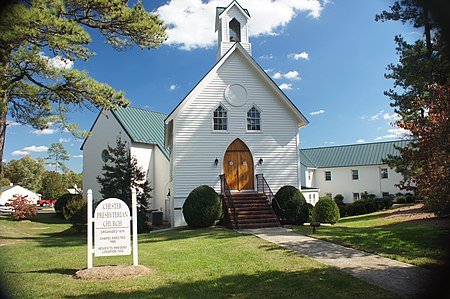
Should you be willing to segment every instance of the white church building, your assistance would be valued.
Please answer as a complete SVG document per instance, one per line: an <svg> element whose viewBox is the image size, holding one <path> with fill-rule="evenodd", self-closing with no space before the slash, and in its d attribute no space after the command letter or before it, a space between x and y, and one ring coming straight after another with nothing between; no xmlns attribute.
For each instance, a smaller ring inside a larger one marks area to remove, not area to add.
<svg viewBox="0 0 450 299"><path fill-rule="evenodd" d="M279 224L270 205L273 196L281 186L291 185L300 189L302 185L302 174L299 130L309 123L302 113L252 58L248 32L249 12L234 1L229 6L216 8L216 29L218 36L217 62L175 108L169 115L131 107L123 108L113 111L102 111L92 126L91 133L82 146L83 154L83 181L84 193L91 187L95 199L101 199L96 177L100 175L103 163L107 163L107 145L114 146L118 135L128 143L131 154L135 156L147 174L153 188L150 209L163 211L165 219L175 226L185 225L182 209L185 200L191 191L201 185L209 185L219 193L225 195L224 203L228 212L227 222L235 228L271 226ZM310 194L318 197L319 189L305 187L304 194L308 201ZM248 209L244 216L233 212ZM252 211L253 206L258 206L259 211Z"/></svg>

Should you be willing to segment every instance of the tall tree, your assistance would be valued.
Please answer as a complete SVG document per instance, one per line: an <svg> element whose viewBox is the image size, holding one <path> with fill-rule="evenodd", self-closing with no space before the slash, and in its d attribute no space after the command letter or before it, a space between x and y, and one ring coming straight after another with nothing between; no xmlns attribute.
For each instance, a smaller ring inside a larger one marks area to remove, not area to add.
<svg viewBox="0 0 450 299"><path fill-rule="evenodd" d="M40 158L36 160L29 156L26 156L18 160L12 160L6 164L4 171L4 176L10 180L14 184L18 185L36 192L40 189L41 185L42 175L45 171L45 163L44 159Z"/></svg>
<svg viewBox="0 0 450 299"><path fill-rule="evenodd" d="M43 199L57 199L64 194L68 192L64 182L63 177L60 173L53 171L46 171L42 177L42 183L39 192L42 196Z"/></svg>
<svg viewBox="0 0 450 299"><path fill-rule="evenodd" d="M93 108L115 109L129 104L122 91L118 92L108 85L90 78L86 72L67 67L78 59L87 60L95 54L87 47L92 40L86 28L97 29L114 49L121 50L133 45L138 45L142 48L156 48L166 39L165 26L158 16L146 10L140 0L132 7L127 6L127 0L16 0L4 7L0 13L0 161L2 161L7 123L6 118L8 114L19 123L26 124L38 129L48 128L50 121L65 127L78 136L82 133L77 130L76 124L68 122L67 113L73 110L86 107Z"/></svg>
<svg viewBox="0 0 450 299"><path fill-rule="evenodd" d="M149 205L148 201L151 197L151 190L150 183L147 179L146 173L138 163L136 158L130 154L125 142L122 142L119 136L116 141L116 147L110 147L108 144L108 151L109 155L108 160L102 167L102 176L98 176L97 180L101 185L100 193L106 198L116 197L123 200L131 210L131 187L135 188L137 194L138 224L138 228L139 232L143 232L148 231L148 224Z"/></svg>
<svg viewBox="0 0 450 299"><path fill-rule="evenodd" d="M448 126L449 128L448 90L450 83L450 61L448 55L448 44L442 37L440 29L435 23L427 7L422 5L425 2L418 0L402 0L395 3L390 7L391 11L384 11L374 18L378 21L384 21L393 20L405 23L411 23L414 27L423 29L423 38L418 40L411 44L407 42L400 36L396 36L397 52L400 58L398 64L390 64L387 69L391 71L384 76L389 79L393 79L395 89L384 92L392 100L391 105L400 116L395 125L411 132L412 141L406 148L398 148L401 156L388 158L388 164L404 175L404 180L400 182L400 187L407 190L414 190L420 196L425 197L427 206L432 208L437 213L445 214L450 212L448 184L444 183L448 180L450 163L449 158L450 144Z"/></svg>
<svg viewBox="0 0 450 299"><path fill-rule="evenodd" d="M47 162L48 165L54 165L55 167L55 172L58 172L58 167L60 167L65 173L68 169L66 166L63 161L68 161L70 158L62 143L53 143L49 149L48 150L48 156L49 157L45 158L51 162Z"/></svg>

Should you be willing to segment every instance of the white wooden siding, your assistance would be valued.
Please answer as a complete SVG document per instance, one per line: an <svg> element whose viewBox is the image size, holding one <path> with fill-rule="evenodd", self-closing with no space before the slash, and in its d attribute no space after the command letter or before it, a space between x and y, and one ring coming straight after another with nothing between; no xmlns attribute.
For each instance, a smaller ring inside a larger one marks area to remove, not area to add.
<svg viewBox="0 0 450 299"><path fill-rule="evenodd" d="M181 207L190 191L199 185L206 184L214 187L216 191L220 191L219 175L223 172L223 158L228 145L238 137L246 143L252 154L255 166L255 174L263 173L274 192L284 185L289 184L298 187L297 146L298 121L290 108L275 95L272 88L266 85L262 79L241 56L242 54L237 51L231 55L209 82L202 82L203 89L185 106L174 121L174 148L175 154L172 167L174 172L174 208ZM237 83L242 85L247 89L248 101L243 107L232 107L224 98L223 94L227 85ZM228 111L228 131L219 133L212 130L211 121L211 112L221 102ZM246 113L255 104L261 109L262 127L262 132L246 132ZM257 162L261 157L264 161L262 166L256 166ZM219 165L215 166L214 161L218 157Z"/></svg>

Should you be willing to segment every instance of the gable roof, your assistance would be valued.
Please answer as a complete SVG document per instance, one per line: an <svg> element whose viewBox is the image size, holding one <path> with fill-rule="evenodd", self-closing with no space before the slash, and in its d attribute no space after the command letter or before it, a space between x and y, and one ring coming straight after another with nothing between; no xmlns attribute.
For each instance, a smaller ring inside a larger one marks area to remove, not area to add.
<svg viewBox="0 0 450 299"><path fill-rule="evenodd" d="M164 146L164 120L167 116L166 114L129 106L125 108L119 108L116 110L111 110L111 114L115 117L124 130L130 138L132 142L150 144L156 144L168 159L170 155ZM85 139L85 140L81 148L82 149L86 141L89 137ZM90 131L92 131L95 124L96 120Z"/></svg>
<svg viewBox="0 0 450 299"><path fill-rule="evenodd" d="M0 189L0 194L1 194L6 191L16 186L17 185L12 185L14 186L1 186Z"/></svg>
<svg viewBox="0 0 450 299"><path fill-rule="evenodd" d="M221 18L222 13L223 13L228 10L234 5L236 5L240 11L244 14L249 18L251 17L249 12L248 10L243 8L237 1L233 1L226 7L216 7L216 17L215 30L216 32L219 28L219 18Z"/></svg>
<svg viewBox="0 0 450 299"><path fill-rule="evenodd" d="M266 82L274 91L287 105L297 118L300 127L306 126L309 122L306 118L287 96L253 58L242 46L239 42L236 42L220 59L210 70L194 87L178 105L174 109L167 117L164 122L168 124L182 108L187 103L189 99L193 98L193 95L198 92L199 89L202 82L220 68L231 55L233 52L241 53L243 57L247 61L248 61L253 68Z"/></svg>
<svg viewBox="0 0 450 299"><path fill-rule="evenodd" d="M406 147L410 140L400 140L398 141L371 143L350 145L304 149L300 149L300 160L302 165L311 168L320 168L343 167L354 166L377 165L386 164L381 161L391 155L398 155L398 151L393 146Z"/></svg>

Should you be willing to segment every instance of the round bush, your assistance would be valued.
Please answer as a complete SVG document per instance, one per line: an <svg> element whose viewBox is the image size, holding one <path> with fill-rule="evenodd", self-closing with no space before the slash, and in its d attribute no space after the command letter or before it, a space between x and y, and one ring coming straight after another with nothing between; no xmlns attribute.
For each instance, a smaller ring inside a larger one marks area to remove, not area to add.
<svg viewBox="0 0 450 299"><path fill-rule="evenodd" d="M388 208L392 207L393 203L393 199L390 197L384 197L383 199L382 197L383 205L384 205L384 209L390 209Z"/></svg>
<svg viewBox="0 0 450 299"><path fill-rule="evenodd" d="M63 214L66 219L71 223L74 228L79 232L83 231L85 229L87 222L87 200L82 199L71 198L63 208Z"/></svg>
<svg viewBox="0 0 450 299"><path fill-rule="evenodd" d="M367 212L366 205L364 200L360 200L352 203L347 206L347 215L350 216L358 215L367 214Z"/></svg>
<svg viewBox="0 0 450 299"><path fill-rule="evenodd" d="M220 219L222 215L222 203L221 199L215 191L214 189L206 185L202 185L194 189L188 196L186 200L183 205L183 214L186 222L190 227L195 228L199 228L208 227L214 225L216 221Z"/></svg>
<svg viewBox="0 0 450 299"><path fill-rule="evenodd" d="M396 198L396 202L400 204L406 203L406 196L402 195L398 195Z"/></svg>
<svg viewBox="0 0 450 299"><path fill-rule="evenodd" d="M341 194L337 194L334 198L334 200L338 206L344 204L344 196Z"/></svg>
<svg viewBox="0 0 450 299"><path fill-rule="evenodd" d="M371 213L377 211L377 205L374 200L375 199L366 199L368 200L364 200L367 212L367 213Z"/></svg>
<svg viewBox="0 0 450 299"><path fill-rule="evenodd" d="M73 194L67 193L58 198L58 199L56 202L54 208L56 213L63 214L64 208L68 202L69 200L74 199L80 200L82 199L82 195L80 194Z"/></svg>
<svg viewBox="0 0 450 299"><path fill-rule="evenodd" d="M344 203L337 205L339 209L339 212L340 218L347 216L347 205Z"/></svg>
<svg viewBox="0 0 450 299"><path fill-rule="evenodd" d="M316 204L313 211L313 221L316 221L324 223L329 223L333 224L337 222L340 218L339 209L337 205L330 197L326 196L320 198L318 202Z"/></svg>
<svg viewBox="0 0 450 299"><path fill-rule="evenodd" d="M309 212L307 204L302 193L296 188L292 186L284 186L279 189L275 196L275 200L272 201L272 206L279 219L282 224L302 224L308 221Z"/></svg>

